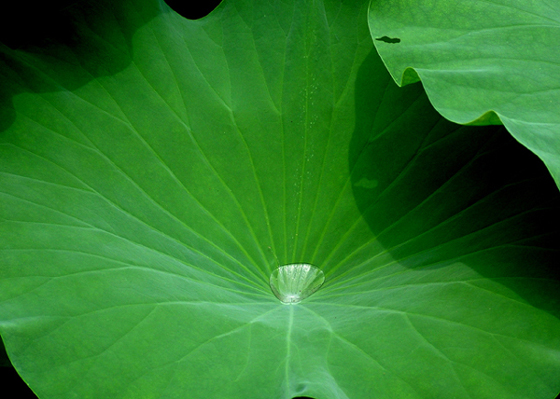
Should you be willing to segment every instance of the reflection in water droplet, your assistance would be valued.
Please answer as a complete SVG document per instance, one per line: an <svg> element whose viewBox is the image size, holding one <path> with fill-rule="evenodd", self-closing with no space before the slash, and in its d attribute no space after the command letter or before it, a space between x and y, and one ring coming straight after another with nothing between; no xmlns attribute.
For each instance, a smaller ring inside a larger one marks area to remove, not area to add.
<svg viewBox="0 0 560 399"><path fill-rule="evenodd" d="M321 287L325 279L324 273L316 267L309 264L291 264L282 266L273 271L270 277L270 285L273 292L280 301L286 304L295 304L308 297Z"/></svg>

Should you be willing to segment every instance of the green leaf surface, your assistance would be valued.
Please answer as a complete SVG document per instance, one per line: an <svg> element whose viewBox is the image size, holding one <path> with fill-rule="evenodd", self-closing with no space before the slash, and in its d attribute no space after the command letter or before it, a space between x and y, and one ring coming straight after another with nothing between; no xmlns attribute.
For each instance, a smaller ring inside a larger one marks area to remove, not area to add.
<svg viewBox="0 0 560 399"><path fill-rule="evenodd" d="M560 114L557 109L560 102L560 52L555 50L560 40L560 3L546 0L467 0L463 1L445 0L391 0L370 2L369 25L378 51L394 79L401 85L421 79L432 104L444 117L461 124L477 124L502 123L513 136L542 159L560 188Z"/></svg>
<svg viewBox="0 0 560 399"><path fill-rule="evenodd" d="M72 35L17 50L1 47L2 129L0 136L0 330L13 365L41 399L60 398L319 398L554 398L560 389L560 285L557 279L559 194L540 161L512 139L502 126L466 127L447 122L433 109L419 84L398 89L375 52L367 25L367 3L337 1L269 1L227 0L203 20L187 21L159 1L99 2L80 2L65 9ZM280 264L307 263L321 268L327 280L318 291L298 304L284 305L270 291L269 276Z"/></svg>

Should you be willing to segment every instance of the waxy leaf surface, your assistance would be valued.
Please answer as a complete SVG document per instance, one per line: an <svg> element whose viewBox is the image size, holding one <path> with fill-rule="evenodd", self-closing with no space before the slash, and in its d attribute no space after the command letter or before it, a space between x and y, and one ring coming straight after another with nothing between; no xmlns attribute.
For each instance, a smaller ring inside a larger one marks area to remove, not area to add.
<svg viewBox="0 0 560 399"><path fill-rule="evenodd" d="M523 0L468 0L464 1L446 0L390 0L371 2L369 14L370 29L378 51L396 82L406 84L421 79L427 93L435 108L448 119L461 124L475 124L502 123L513 136L542 159L560 188L560 114L557 109L560 102L560 52L556 51L560 38L560 2L544 0L527 1Z"/></svg>
<svg viewBox="0 0 560 399"><path fill-rule="evenodd" d="M66 7L61 18L68 33L18 48L0 48L2 130L0 134L0 330L12 363L40 398L318 398L553 398L560 389L560 325L558 303L557 257L559 196L553 181L537 158L511 138L502 126L466 127L447 122L433 109L419 84L398 89L376 54L367 25L367 3L311 0L265 1L226 0L208 18L188 21L157 0L125 2L82 1ZM269 289L269 278L276 266L297 263L314 264L326 274L323 287L297 304L282 304Z"/></svg>

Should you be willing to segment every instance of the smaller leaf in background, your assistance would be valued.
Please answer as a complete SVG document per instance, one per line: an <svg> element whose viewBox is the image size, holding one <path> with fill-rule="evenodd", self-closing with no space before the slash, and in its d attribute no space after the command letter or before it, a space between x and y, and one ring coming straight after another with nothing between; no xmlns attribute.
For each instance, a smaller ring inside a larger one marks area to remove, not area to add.
<svg viewBox="0 0 560 399"><path fill-rule="evenodd" d="M377 49L394 80L401 85L421 80L434 107L446 118L461 124L497 124L501 121L515 138L543 160L556 181L560 186L560 114L557 107L560 102L560 52L556 51L560 38L560 3L541 0L528 2L523 0L457 1L447 0L435 2L428 0L371 1L369 13L369 27ZM401 38L398 47L388 38Z"/></svg>

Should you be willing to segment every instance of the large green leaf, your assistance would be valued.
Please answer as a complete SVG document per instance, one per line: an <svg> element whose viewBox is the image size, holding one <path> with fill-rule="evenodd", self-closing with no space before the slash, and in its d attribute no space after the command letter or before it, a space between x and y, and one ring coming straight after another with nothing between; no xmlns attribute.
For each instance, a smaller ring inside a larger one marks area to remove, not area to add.
<svg viewBox="0 0 560 399"><path fill-rule="evenodd" d="M553 398L560 389L560 327L556 270L559 200L556 188L540 161L513 140L502 127L462 127L446 121L431 107L420 86L396 87L373 49L367 25L367 4L337 1L226 1L211 15L200 21L187 21L156 0L122 2L80 2L66 9L71 34L22 51L2 47L3 126L1 152L1 221L0 330L13 364L40 398L288 398L304 395L320 398ZM306 262L320 267L327 277L323 287L299 304L280 304L268 286L269 275L279 264Z"/></svg>
<svg viewBox="0 0 560 399"><path fill-rule="evenodd" d="M460 0L389 0L371 2L369 16L370 28L379 52L395 81L402 85L421 79L430 99L437 110L445 117L455 122L481 124L502 122L513 136L542 159L560 187L560 114L557 109L560 102L560 52L556 51L556 46L560 41L560 2L544 0Z"/></svg>

